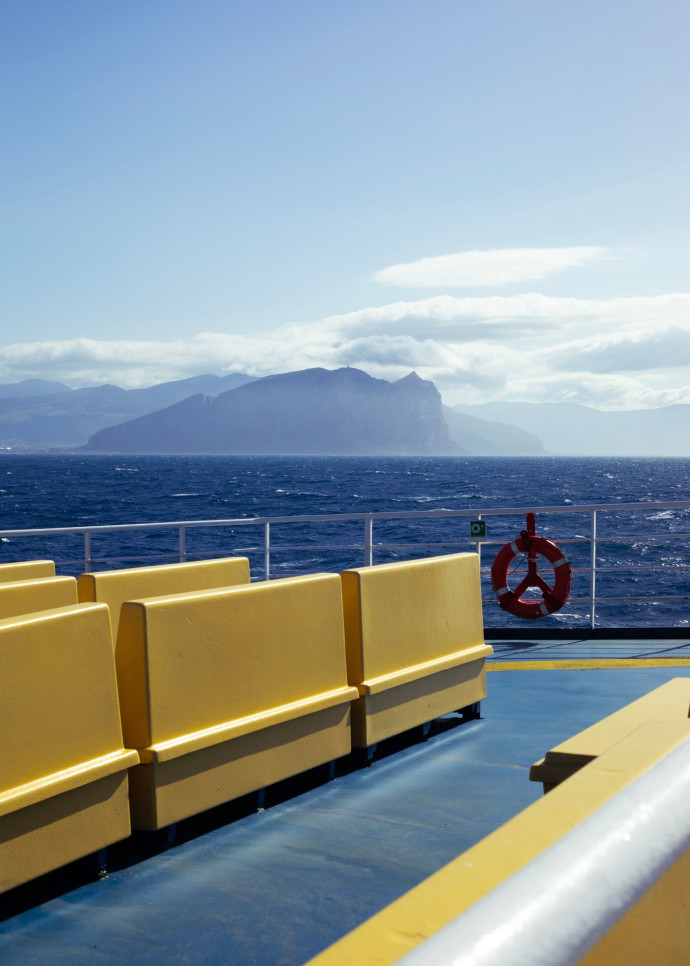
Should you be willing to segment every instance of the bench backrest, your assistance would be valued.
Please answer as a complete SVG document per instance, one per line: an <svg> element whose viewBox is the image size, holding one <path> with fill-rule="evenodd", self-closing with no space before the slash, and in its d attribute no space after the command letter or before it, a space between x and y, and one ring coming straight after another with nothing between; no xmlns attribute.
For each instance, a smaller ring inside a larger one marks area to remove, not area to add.
<svg viewBox="0 0 690 966"><path fill-rule="evenodd" d="M77 583L74 577L50 577L45 579L23 580L13 583L0 583L0 619L77 604Z"/></svg>
<svg viewBox="0 0 690 966"><path fill-rule="evenodd" d="M463 553L348 570L341 573L348 663L350 683L356 683L429 661L484 643L478 558L476 554Z"/></svg>
<svg viewBox="0 0 690 966"><path fill-rule="evenodd" d="M78 579L78 596L80 602L95 602L106 603L110 609L113 639L116 639L121 606L125 601L171 594L178 594L211 588L248 584L250 579L248 559L243 557L230 557L195 562L82 574Z"/></svg>
<svg viewBox="0 0 690 966"><path fill-rule="evenodd" d="M7 791L122 748L113 652L107 608L102 605L74 605L0 620L0 724L1 746L0 791Z"/></svg>
<svg viewBox="0 0 690 966"><path fill-rule="evenodd" d="M55 576L55 563L51 560L38 560L32 561L10 563L0 565L0 582L16 582L22 580L29 579L46 578Z"/></svg>
<svg viewBox="0 0 690 966"><path fill-rule="evenodd" d="M271 709L347 685L340 585L338 575L319 574L248 585L124 603L116 647L117 674L126 746L140 748Z"/></svg>

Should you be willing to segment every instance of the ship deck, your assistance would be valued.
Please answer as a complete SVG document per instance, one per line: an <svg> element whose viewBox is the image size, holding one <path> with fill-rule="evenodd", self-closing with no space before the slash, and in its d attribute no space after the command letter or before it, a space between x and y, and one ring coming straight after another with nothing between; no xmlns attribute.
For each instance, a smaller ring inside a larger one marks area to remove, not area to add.
<svg viewBox="0 0 690 966"><path fill-rule="evenodd" d="M0 897L0 958L5 966L56 964L231 963L235 966L254 964L301 964L458 855L541 795L541 787L528 780L529 767L552 745L572 735L674 676L690 676L690 636L644 639L635 637L493 640L487 630L487 639L494 647L481 719L463 723L453 714L435 722L426 741L416 732L385 742L370 767L356 768L347 758L339 763L335 780L328 782L323 769L267 790L264 808L257 811L255 795L180 824L174 846L157 852L151 840L132 840L110 849L108 876L93 881L79 863Z"/></svg>

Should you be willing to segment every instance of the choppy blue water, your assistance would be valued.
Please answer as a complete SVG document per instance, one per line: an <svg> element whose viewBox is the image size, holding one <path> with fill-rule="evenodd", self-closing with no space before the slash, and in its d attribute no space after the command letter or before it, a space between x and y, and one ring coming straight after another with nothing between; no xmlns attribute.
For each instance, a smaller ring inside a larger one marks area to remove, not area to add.
<svg viewBox="0 0 690 966"><path fill-rule="evenodd" d="M0 457L0 529L18 529L344 513L458 510L486 514L490 509L689 501L690 459L236 457L151 457L51 455L4 455ZM597 522L597 597L597 623L603 626L666 625L690 624L690 600L618 602L613 597L682 596L689 594L690 512L686 509L599 512ZM270 572L275 576L359 566L363 564L363 523L272 524ZM467 517L440 520L376 521L374 528L374 562L471 549ZM589 589L591 514L538 515L536 532L561 541L574 566L573 599L563 610L539 623L575 626L587 623ZM158 530L92 536L93 569L129 565L137 558L167 555L172 561L180 543L177 531ZM261 527L188 528L185 535L188 558L239 552L249 555L253 574L262 576L264 562ZM60 573L78 573L83 567L83 537L54 537L2 537L0 563L46 555L57 560ZM489 517L488 545L483 548L482 563L487 570L499 545L519 534L525 518L514 515ZM492 602L484 607L487 625L514 623ZM487 576L484 596L492 596Z"/></svg>

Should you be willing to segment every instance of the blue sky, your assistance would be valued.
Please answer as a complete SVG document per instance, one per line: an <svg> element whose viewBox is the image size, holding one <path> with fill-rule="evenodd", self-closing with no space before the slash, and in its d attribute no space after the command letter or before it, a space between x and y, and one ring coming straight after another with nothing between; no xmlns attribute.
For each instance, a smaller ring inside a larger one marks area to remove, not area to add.
<svg viewBox="0 0 690 966"><path fill-rule="evenodd" d="M352 0L336 2L201 0L3 0L0 10L0 321L0 382L53 377L74 386L111 382L132 387L207 372L245 371L257 375L316 365L354 365L389 380L414 370L435 381L448 403L508 399L580 402L604 408L636 408L690 401L690 222L687 40L690 10L685 2L509 0Z"/></svg>

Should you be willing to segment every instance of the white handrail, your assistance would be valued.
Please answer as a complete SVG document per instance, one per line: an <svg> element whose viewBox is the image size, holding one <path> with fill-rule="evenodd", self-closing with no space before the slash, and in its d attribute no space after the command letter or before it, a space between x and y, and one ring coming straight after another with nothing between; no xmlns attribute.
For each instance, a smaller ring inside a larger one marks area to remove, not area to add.
<svg viewBox="0 0 690 966"><path fill-rule="evenodd" d="M538 514L565 514L590 513L594 510L611 512L674 509L690 509L690 501L671 501L665 502L607 504L603 505L534 506L528 507L465 509L456 510L436 509L421 511L387 511L329 514L315 514L267 517L263 516L198 520L192 520L47 528L0 529L0 537L58 534L109 532L132 530L176 528L180 527L249 526L268 523L328 522L338 521L398 519L427 519L460 517L475 518L479 517L517 515L522 516L530 512Z"/></svg>
<svg viewBox="0 0 690 966"><path fill-rule="evenodd" d="M686 741L526 866L398 962L402 966L573 966L581 959L690 847L690 744Z"/></svg>

